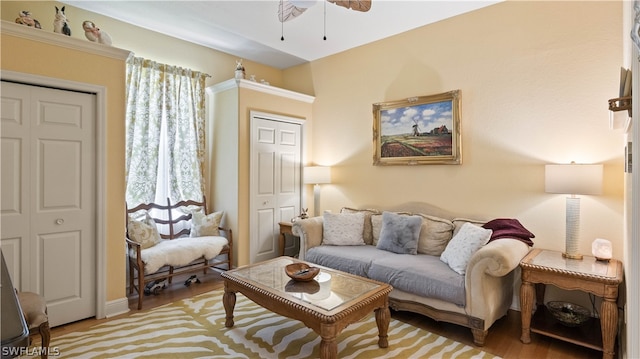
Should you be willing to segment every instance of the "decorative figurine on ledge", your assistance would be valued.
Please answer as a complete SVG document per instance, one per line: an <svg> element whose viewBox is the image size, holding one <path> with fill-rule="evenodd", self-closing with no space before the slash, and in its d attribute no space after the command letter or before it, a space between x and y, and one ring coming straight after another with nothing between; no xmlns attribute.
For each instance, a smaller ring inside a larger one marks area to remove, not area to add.
<svg viewBox="0 0 640 359"><path fill-rule="evenodd" d="M41 29L41 26L38 20L32 18L31 15L30 11L25 10L19 12L19 16L15 21L16 23L25 25L30 27L34 27L40 29Z"/></svg>
<svg viewBox="0 0 640 359"><path fill-rule="evenodd" d="M245 79L245 69L242 64L242 59L238 60L240 61L236 61L235 76L235 78L236 80Z"/></svg>
<svg viewBox="0 0 640 359"><path fill-rule="evenodd" d="M291 223L293 223L298 219L307 219L308 217L308 208L302 208L301 213L300 215L291 219Z"/></svg>
<svg viewBox="0 0 640 359"><path fill-rule="evenodd" d="M54 32L63 34L71 37L71 31L69 26L68 21L64 12L66 10L64 5L60 10L56 5L56 12L54 21L53 26L54 24Z"/></svg>
<svg viewBox="0 0 640 359"><path fill-rule="evenodd" d="M105 31L101 30L91 21L85 20L82 25L86 37L89 41L96 42L101 44L110 45L112 44L112 40L109 34Z"/></svg>

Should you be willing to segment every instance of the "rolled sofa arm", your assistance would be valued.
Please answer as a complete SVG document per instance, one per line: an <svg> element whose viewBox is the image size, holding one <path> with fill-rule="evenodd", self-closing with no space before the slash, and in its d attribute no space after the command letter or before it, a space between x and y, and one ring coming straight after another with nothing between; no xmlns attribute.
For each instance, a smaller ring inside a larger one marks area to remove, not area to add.
<svg viewBox="0 0 640 359"><path fill-rule="evenodd" d="M300 238L300 246L299 259L304 260L305 256L307 250L313 247L318 246L322 243L323 233L323 217L319 216L306 219L296 220L292 226L292 233Z"/></svg>
<svg viewBox="0 0 640 359"><path fill-rule="evenodd" d="M478 318L485 318L485 330L496 320L503 316L510 307L513 301L513 295L515 280L515 274L521 260L529 251L529 246L523 242L513 238L501 238L493 241L484 246L473 255L467 267L465 278L466 306L468 315Z"/></svg>

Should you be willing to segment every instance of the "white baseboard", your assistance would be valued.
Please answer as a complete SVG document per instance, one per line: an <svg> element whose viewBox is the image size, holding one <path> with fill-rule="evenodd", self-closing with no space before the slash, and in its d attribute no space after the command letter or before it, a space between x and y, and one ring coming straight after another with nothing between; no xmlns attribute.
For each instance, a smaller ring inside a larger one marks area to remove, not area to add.
<svg viewBox="0 0 640 359"><path fill-rule="evenodd" d="M114 316L122 314L129 312L128 297L124 297L122 298L107 302L105 308L105 314L106 318L114 317Z"/></svg>

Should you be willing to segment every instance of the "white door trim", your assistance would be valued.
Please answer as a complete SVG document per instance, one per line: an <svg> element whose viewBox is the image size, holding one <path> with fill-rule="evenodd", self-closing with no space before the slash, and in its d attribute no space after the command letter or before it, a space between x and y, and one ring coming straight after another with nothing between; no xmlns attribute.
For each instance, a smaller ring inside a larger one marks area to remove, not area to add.
<svg viewBox="0 0 640 359"><path fill-rule="evenodd" d="M30 85L44 86L66 90L78 91L96 94L96 111L95 116L96 124L95 128L96 134L96 228L96 319L105 318L106 298L106 203L105 197L106 180L106 88L102 86L24 73L2 70L0 76L4 80L17 82Z"/></svg>

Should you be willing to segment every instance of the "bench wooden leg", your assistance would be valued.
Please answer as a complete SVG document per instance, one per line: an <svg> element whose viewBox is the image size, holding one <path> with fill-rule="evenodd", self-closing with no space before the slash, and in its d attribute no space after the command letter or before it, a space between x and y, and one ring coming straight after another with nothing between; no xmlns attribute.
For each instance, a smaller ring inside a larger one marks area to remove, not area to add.
<svg viewBox="0 0 640 359"><path fill-rule="evenodd" d="M142 305L144 293L144 284L145 286L144 277L144 270L140 270L138 267L138 310L142 310Z"/></svg>
<svg viewBox="0 0 640 359"><path fill-rule="evenodd" d="M168 284L171 284L172 282L173 275L174 271L174 267L173 266L169 266L169 271Z"/></svg>
<svg viewBox="0 0 640 359"><path fill-rule="evenodd" d="M129 294L132 294L134 290L134 268L133 263L132 263L130 258L127 258L129 267Z"/></svg>

